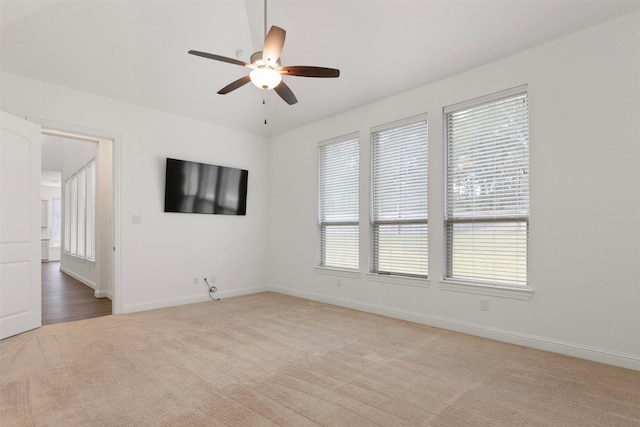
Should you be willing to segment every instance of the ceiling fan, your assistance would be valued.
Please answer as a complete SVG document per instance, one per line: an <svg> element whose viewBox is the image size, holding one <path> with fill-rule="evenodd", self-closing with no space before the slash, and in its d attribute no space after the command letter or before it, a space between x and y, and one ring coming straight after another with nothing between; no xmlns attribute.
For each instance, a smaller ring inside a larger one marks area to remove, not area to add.
<svg viewBox="0 0 640 427"><path fill-rule="evenodd" d="M247 63L240 60L209 53L189 49L189 54L246 67L253 70L248 75L241 78L220 89L217 93L224 95L245 85L250 81L264 91L272 89L286 102L290 105L297 103L297 99L291 90L282 79L282 75L322 78L337 78L340 74L339 69L313 66L281 66L280 57L284 45L286 30L273 25L266 34L267 22L267 5L264 1L264 17L265 37L263 49L252 54L250 59L251 63Z"/></svg>

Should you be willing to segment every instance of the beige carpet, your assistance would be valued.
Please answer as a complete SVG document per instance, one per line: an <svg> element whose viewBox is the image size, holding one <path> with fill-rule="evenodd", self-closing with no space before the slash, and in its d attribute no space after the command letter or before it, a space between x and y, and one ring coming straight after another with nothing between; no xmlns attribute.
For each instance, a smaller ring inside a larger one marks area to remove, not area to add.
<svg viewBox="0 0 640 427"><path fill-rule="evenodd" d="M316 426L406 426L640 426L640 372L585 361L272 293L265 293L127 315L105 317L49 326L1 341L1 426Z"/></svg>

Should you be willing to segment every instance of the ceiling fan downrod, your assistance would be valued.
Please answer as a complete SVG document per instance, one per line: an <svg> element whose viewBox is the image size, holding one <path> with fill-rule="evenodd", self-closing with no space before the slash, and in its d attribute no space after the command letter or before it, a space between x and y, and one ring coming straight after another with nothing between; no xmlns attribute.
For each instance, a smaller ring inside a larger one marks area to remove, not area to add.
<svg viewBox="0 0 640 427"><path fill-rule="evenodd" d="M263 40L266 40L267 32L267 0L264 0L264 29Z"/></svg>

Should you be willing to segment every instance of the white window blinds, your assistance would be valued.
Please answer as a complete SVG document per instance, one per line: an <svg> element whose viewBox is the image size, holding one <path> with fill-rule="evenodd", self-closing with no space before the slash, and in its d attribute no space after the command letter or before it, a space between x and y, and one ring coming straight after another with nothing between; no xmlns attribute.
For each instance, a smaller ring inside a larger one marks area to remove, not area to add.
<svg viewBox="0 0 640 427"><path fill-rule="evenodd" d="M359 266L359 140L351 136L344 139L322 143L319 147L319 254L318 265L324 267L331 267L357 270Z"/></svg>
<svg viewBox="0 0 640 427"><path fill-rule="evenodd" d="M86 168L83 167L78 171L77 178L78 183L77 192L77 256L85 259L86 227L86 202L87 204L86 195Z"/></svg>
<svg viewBox="0 0 640 427"><path fill-rule="evenodd" d="M371 214L372 244L372 272L376 273L426 277L428 273L428 130L426 117L410 119L374 129L371 136L372 142L372 210Z"/></svg>
<svg viewBox="0 0 640 427"><path fill-rule="evenodd" d="M62 228L61 224L62 216L61 198L52 198L52 227L51 246L57 248L61 247L61 233Z"/></svg>
<svg viewBox="0 0 640 427"><path fill-rule="evenodd" d="M78 199L77 194L78 188L77 181L78 183L77 174L73 174L70 180L71 184L70 185L70 210L69 214L70 218L70 246L68 252L72 255L77 256L77 238L78 232L77 228L78 208Z"/></svg>
<svg viewBox="0 0 640 427"><path fill-rule="evenodd" d="M93 158L87 165L82 167L70 177L65 180L64 205L64 252L75 257L95 261L96 241L96 162Z"/></svg>
<svg viewBox="0 0 640 427"><path fill-rule="evenodd" d="M525 86L465 104L445 108L446 170L446 278L483 284L517 286L527 286L527 278L529 199L529 144L528 97Z"/></svg>
<svg viewBox="0 0 640 427"><path fill-rule="evenodd" d="M66 179L64 185L64 192L63 196L64 204L64 236L63 247L65 252L69 253L70 249L71 235L71 179Z"/></svg>
<svg viewBox="0 0 640 427"><path fill-rule="evenodd" d="M86 171L87 176L86 199L86 253L85 257L90 260L95 261L96 222L96 163L94 159L87 164Z"/></svg>

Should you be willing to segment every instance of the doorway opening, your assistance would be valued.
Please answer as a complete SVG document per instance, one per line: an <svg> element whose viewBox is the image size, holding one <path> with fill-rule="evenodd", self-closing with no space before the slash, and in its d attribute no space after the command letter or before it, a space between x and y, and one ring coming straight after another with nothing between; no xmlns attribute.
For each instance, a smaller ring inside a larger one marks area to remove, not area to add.
<svg viewBox="0 0 640 427"><path fill-rule="evenodd" d="M49 230L43 227L42 286L42 323L46 324L121 313L119 262L116 250L119 244L119 184L118 158L120 138L118 134L94 130L31 118L35 122L41 125L42 139L42 159L43 181L46 171L59 171L60 193L58 202L53 196L48 203L51 221ZM59 219L60 231L56 231L53 208L58 203L61 215ZM45 236L48 240L45 249Z"/></svg>

